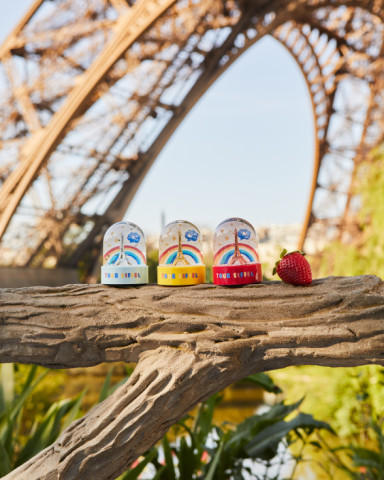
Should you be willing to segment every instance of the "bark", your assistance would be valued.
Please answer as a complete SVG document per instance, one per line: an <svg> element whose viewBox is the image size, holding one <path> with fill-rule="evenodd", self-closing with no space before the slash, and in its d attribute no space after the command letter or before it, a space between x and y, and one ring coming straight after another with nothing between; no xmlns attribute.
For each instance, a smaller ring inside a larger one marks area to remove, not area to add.
<svg viewBox="0 0 384 480"><path fill-rule="evenodd" d="M232 289L210 285L181 288L146 286L122 289L96 285L72 285L56 288L31 288L0 291L0 362L14 362L33 363L56 368L86 366L115 361L139 362L132 377L109 398L67 429L53 445L4 478L8 480L23 479L86 479L99 480L114 479L125 470L134 459L157 441L169 427L201 400L248 374L294 365L312 364L331 366L350 366L374 363L384 365L384 282L375 276L333 277L314 281L309 287L293 287L276 281Z"/></svg>

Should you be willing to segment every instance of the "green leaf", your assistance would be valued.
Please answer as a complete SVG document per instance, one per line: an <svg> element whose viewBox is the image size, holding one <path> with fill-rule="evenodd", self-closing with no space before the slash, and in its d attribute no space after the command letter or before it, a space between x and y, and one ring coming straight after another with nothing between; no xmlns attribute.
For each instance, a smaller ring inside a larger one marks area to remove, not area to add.
<svg viewBox="0 0 384 480"><path fill-rule="evenodd" d="M22 391L19 398L15 399L13 404L10 409L4 412L0 417L0 441L8 453L10 459L13 455L14 443L12 440L13 433L25 402L28 396L42 379L48 374L48 370L38 377L38 379L34 381L37 370L37 366L32 366L29 371L27 379L23 386Z"/></svg>
<svg viewBox="0 0 384 480"><path fill-rule="evenodd" d="M240 381L248 383L250 382L255 384L259 386L268 392L273 393L281 393L282 391L273 381L270 376L264 373L259 373L251 375L250 375Z"/></svg>
<svg viewBox="0 0 384 480"><path fill-rule="evenodd" d="M110 385L113 369L113 368L110 369L103 384L100 394L98 402L100 403L112 394L116 390L128 380L132 373L134 369L131 367L127 367L125 368L126 374L127 375L118 382L111 387Z"/></svg>
<svg viewBox="0 0 384 480"><path fill-rule="evenodd" d="M310 441L309 444L317 448L317 449L321 449L322 448L320 443L316 441Z"/></svg>
<svg viewBox="0 0 384 480"><path fill-rule="evenodd" d="M125 365L124 371L125 369L125 374L126 378L129 378L132 374L134 371L134 366L130 365Z"/></svg>
<svg viewBox="0 0 384 480"><path fill-rule="evenodd" d="M325 429L333 433L334 433L331 427L325 422L315 420L311 414L299 413L294 419L288 422L284 421L280 421L272 425L267 427L258 433L245 447L247 453L250 457L266 459L267 460L273 458L276 454L278 445L283 438L292 430L301 429L311 432L316 429Z"/></svg>
<svg viewBox="0 0 384 480"><path fill-rule="evenodd" d="M145 455L143 460L134 467L120 477L119 476L119 480L136 480L137 478L144 469L157 455L157 451L154 447Z"/></svg>
<svg viewBox="0 0 384 480"><path fill-rule="evenodd" d="M69 410L61 429L62 431L66 429L72 422L78 418L79 418L79 413L81 406L83 400L86 393L87 389L83 389L83 390L78 396L73 399L75 403L73 405L71 409Z"/></svg>
<svg viewBox="0 0 384 480"><path fill-rule="evenodd" d="M201 404L198 410L197 417L196 415L195 419L192 436L192 440L194 444L199 450L200 454L204 449L206 440L208 435L211 431L213 426L213 417L214 411L217 406L222 400L222 395L217 393Z"/></svg>
<svg viewBox="0 0 384 480"><path fill-rule="evenodd" d="M15 466L19 466L52 443L58 436L60 432L61 420L74 406L77 402L77 398L73 400L62 400L53 404L45 415L41 423L37 427L33 435L29 439L24 447L21 451L16 461Z"/></svg>
<svg viewBox="0 0 384 480"><path fill-rule="evenodd" d="M0 385L0 411L9 410L14 402L14 367L12 363L7 364L1 364Z"/></svg>
<svg viewBox="0 0 384 480"><path fill-rule="evenodd" d="M159 480L163 478L163 474L165 469L165 466L162 466L157 472L155 476L154 476L152 480Z"/></svg>
<svg viewBox="0 0 384 480"><path fill-rule="evenodd" d="M364 466L374 468L380 471L381 463L382 461L380 453L366 448L358 447L349 447L353 454L352 458L356 466Z"/></svg>
<svg viewBox="0 0 384 480"><path fill-rule="evenodd" d="M220 459L223 452L224 446L224 442L222 441L219 446L213 459L210 463L210 466L206 476L205 475L204 480L212 480L214 477L217 468L219 464Z"/></svg>
<svg viewBox="0 0 384 480"><path fill-rule="evenodd" d="M3 444L1 442L0 444L0 477L2 477L8 474L12 469L11 461Z"/></svg>
<svg viewBox="0 0 384 480"><path fill-rule="evenodd" d="M34 381L37 372L38 366L33 365L30 370L28 374L27 380L23 386L22 391L20 395L16 401L10 413L12 419L15 419L18 415L23 407L28 396L45 377L49 373L49 369L44 372Z"/></svg>
<svg viewBox="0 0 384 480"><path fill-rule="evenodd" d="M186 441L184 437L181 437L180 444L178 450L176 453L178 456L179 462L178 466L180 474L180 478L184 480L192 480L192 476L195 469L196 463L197 465L195 454L194 456L194 451L193 447L189 446Z"/></svg>
<svg viewBox="0 0 384 480"><path fill-rule="evenodd" d="M226 443L225 448L227 455L230 450L232 455L244 458L247 454L244 449L246 445L250 442L252 438L267 427L273 425L281 420L298 408L302 401L301 400L291 405L285 405L284 403L280 403L273 406L266 412L260 415L255 415L248 418L237 426L236 430L232 434L232 438Z"/></svg>
<svg viewBox="0 0 384 480"><path fill-rule="evenodd" d="M108 392L110 387L110 383L113 371L113 366L108 372L108 373L103 383L103 385L101 389L98 401L98 403L100 403L105 400L108 396Z"/></svg>
<svg viewBox="0 0 384 480"><path fill-rule="evenodd" d="M383 462L384 460L384 437L383 432L381 427L376 421L372 421L371 424L371 426L376 435L377 441L378 439L379 449L381 450L383 457Z"/></svg>
<svg viewBox="0 0 384 480"><path fill-rule="evenodd" d="M125 377L111 387L108 391L108 396L109 396L122 385L129 379L129 376L125 376Z"/></svg>
<svg viewBox="0 0 384 480"><path fill-rule="evenodd" d="M170 480L176 480L176 476L175 473L173 460L172 455L172 451L168 440L167 435L164 435L162 442L164 453L166 469L168 474L166 478Z"/></svg>

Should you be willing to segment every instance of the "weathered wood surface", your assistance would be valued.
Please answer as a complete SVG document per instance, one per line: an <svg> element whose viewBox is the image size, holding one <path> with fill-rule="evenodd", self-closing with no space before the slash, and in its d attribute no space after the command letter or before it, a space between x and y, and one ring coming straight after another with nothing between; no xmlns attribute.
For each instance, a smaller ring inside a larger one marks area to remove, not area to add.
<svg viewBox="0 0 384 480"><path fill-rule="evenodd" d="M17 362L32 363L58 368L94 365L101 362L125 361L139 363L132 377L109 398L67 429L53 445L4 478L8 480L73 479L112 480L125 470L134 459L157 441L170 426L202 399L251 373L270 370L290 365L313 364L331 366L349 366L376 363L384 366L384 282L373 276L333 277L314 281L309 287L295 287L273 282L231 289L209 285L181 288L146 286L121 289L95 285L72 285L56 288L31 288L12 290L0 290L0 362Z"/></svg>

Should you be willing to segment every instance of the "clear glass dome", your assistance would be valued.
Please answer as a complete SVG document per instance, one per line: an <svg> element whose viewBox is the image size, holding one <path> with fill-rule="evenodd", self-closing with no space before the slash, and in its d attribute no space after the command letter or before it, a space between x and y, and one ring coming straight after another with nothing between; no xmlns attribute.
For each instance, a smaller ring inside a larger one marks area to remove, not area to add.
<svg viewBox="0 0 384 480"><path fill-rule="evenodd" d="M127 267L132 266L146 265L146 250L145 237L143 231L134 223L124 221L116 223L109 228L104 235L103 248L103 265Z"/></svg>
<svg viewBox="0 0 384 480"><path fill-rule="evenodd" d="M188 221L178 220L170 223L164 227L160 236L159 245L159 265L164 266L184 266L203 265L202 244L200 230L194 225Z"/></svg>
<svg viewBox="0 0 384 480"><path fill-rule="evenodd" d="M243 219L234 217L225 220L218 225L215 231L213 241L214 266L238 266L259 263L258 246L258 241L256 232L254 228L250 223Z"/></svg>

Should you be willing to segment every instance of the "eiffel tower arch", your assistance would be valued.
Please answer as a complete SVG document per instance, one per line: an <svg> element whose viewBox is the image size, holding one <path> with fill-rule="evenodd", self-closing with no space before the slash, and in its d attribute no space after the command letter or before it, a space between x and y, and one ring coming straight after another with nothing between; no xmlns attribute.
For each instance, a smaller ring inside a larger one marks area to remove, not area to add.
<svg viewBox="0 0 384 480"><path fill-rule="evenodd" d="M304 249L307 236L315 231L324 236L348 241L354 237L359 203L353 192L357 167L383 139L384 92L383 43L384 0L83 0L36 0L0 48L0 264L16 266L75 266L86 256L90 267L98 256L103 233L110 224L121 219L143 179L163 147L193 106L222 73L245 51L266 35L272 35L293 55L305 78L311 98L315 130L315 153L311 191L300 242Z"/></svg>

